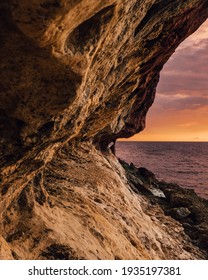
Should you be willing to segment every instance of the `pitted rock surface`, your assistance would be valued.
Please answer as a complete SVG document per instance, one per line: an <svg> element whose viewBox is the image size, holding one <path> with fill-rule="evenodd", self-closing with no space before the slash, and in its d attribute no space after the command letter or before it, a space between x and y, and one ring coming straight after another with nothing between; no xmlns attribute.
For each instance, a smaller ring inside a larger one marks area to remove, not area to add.
<svg viewBox="0 0 208 280"><path fill-rule="evenodd" d="M173 223L178 230L173 234L168 227L151 218L151 212L144 211L147 207L147 199L132 193L124 171L109 148L109 144L121 137L129 137L144 129L146 113L153 102L160 71L179 44L206 20L208 13L208 0L167 1L155 0L33 0L9 0L0 2L0 55L1 59L0 90L0 204L1 222L0 257L4 259L14 258L19 259L63 258L108 259L120 258L127 259L201 258L200 252L194 247L188 252L184 247L184 237L177 222L165 217L161 218Z"/></svg>

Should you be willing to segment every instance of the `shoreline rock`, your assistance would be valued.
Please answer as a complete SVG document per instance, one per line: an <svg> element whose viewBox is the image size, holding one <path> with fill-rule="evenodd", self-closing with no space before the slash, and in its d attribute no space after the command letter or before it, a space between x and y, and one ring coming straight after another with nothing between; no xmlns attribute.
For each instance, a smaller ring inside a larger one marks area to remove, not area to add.
<svg viewBox="0 0 208 280"><path fill-rule="evenodd" d="M194 190L180 187L178 184L170 183L158 180L152 172L143 167L137 168L133 163L129 164L122 160L120 160L121 165L122 165L126 172L126 175L130 185L134 191L138 192L146 197L161 207L165 215L170 216L174 219L180 222L183 227L184 231L189 237L192 243L200 249L205 256L206 260L208 257L208 200L202 198L196 194Z"/></svg>

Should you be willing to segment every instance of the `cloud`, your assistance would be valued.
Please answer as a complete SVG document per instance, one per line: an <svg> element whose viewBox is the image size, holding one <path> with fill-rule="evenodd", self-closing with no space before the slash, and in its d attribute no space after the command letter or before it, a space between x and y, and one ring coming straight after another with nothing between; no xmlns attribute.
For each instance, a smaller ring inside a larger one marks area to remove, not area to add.
<svg viewBox="0 0 208 280"><path fill-rule="evenodd" d="M156 100L156 105L155 110L161 111L160 112L160 113L168 110L169 111L174 111L189 110L193 110L205 107L208 107L208 96L194 96L193 92L192 91L192 95L183 94L179 92L175 92L170 95L168 94L157 94Z"/></svg>
<svg viewBox="0 0 208 280"><path fill-rule="evenodd" d="M194 34L185 40L179 47L166 64L161 72L160 81L157 88L156 98L154 103L147 115L146 127L144 131L133 139L137 140L166 141L208 141L208 62L208 19L207 22Z"/></svg>
<svg viewBox="0 0 208 280"><path fill-rule="evenodd" d="M173 59L168 62L164 68L161 73L160 80L158 87L158 92L172 92L180 90L192 91L193 90L204 91L208 94L208 81L207 77L208 69L208 38L206 41L206 47L201 49L194 53L189 52L189 49L183 49L180 53L178 52Z"/></svg>
<svg viewBox="0 0 208 280"><path fill-rule="evenodd" d="M192 46L192 50L197 49L203 47L203 43L202 42L203 40L208 38L208 21L205 21L203 25L200 26L198 30L186 39L178 48L179 51L188 47Z"/></svg>
<svg viewBox="0 0 208 280"><path fill-rule="evenodd" d="M184 91L190 95L195 95L196 90L202 95L208 95L208 81L207 77L208 69L208 20L195 34L194 34L181 44L175 53L161 71L160 82L157 89L158 93L162 93L175 94L176 91Z"/></svg>
<svg viewBox="0 0 208 280"><path fill-rule="evenodd" d="M198 124L198 122L189 122L191 123L187 123L179 124L180 127L186 128L189 127L187 128L192 127Z"/></svg>

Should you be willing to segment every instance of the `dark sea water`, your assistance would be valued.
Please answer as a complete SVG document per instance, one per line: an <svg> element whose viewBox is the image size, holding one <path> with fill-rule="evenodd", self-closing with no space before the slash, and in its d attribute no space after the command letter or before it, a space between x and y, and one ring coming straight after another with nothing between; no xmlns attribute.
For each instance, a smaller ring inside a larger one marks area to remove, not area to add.
<svg viewBox="0 0 208 280"><path fill-rule="evenodd" d="M174 182L180 185L181 187L192 188L202 197L208 199L208 142L116 142L116 156L124 160L129 163L133 162L136 167L145 167L154 173L159 180L163 180L167 182Z"/></svg>

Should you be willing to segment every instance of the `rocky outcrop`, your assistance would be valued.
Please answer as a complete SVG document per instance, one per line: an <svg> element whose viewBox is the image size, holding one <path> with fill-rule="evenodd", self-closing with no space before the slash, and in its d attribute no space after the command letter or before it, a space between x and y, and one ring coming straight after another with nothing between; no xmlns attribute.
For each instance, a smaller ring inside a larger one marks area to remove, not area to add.
<svg viewBox="0 0 208 280"><path fill-rule="evenodd" d="M133 164L129 164L123 161L120 161L126 172L126 176L128 179L129 184L134 192L140 195L145 195L146 198L150 200L150 202L160 207L164 212L165 216L171 216L175 220L179 221L184 228L184 232L188 235L191 240L192 244L196 245L203 253L207 260L208 256L208 201L200 197L195 193L193 189L189 189L181 188L179 185L158 180L153 173L144 168L136 168Z"/></svg>
<svg viewBox="0 0 208 280"><path fill-rule="evenodd" d="M133 193L129 185L124 171L108 146L120 137L128 137L142 130L145 125L145 115L153 102L160 71L177 46L190 34L196 30L207 17L208 13L207 0L169 1L151 0L107 0L103 1L85 0L68 1L62 0L10 0L0 2L0 39L1 72L0 87L0 178L1 190L0 196L1 230L0 249L1 258L33 259L50 258L83 258L87 259L96 258L162 259L167 258L201 258L200 251L188 252L184 247L182 229L178 223L161 214L165 222L163 227L158 219L151 219L153 211L163 211L149 207L146 199ZM174 223L176 232L168 228L168 223Z"/></svg>

